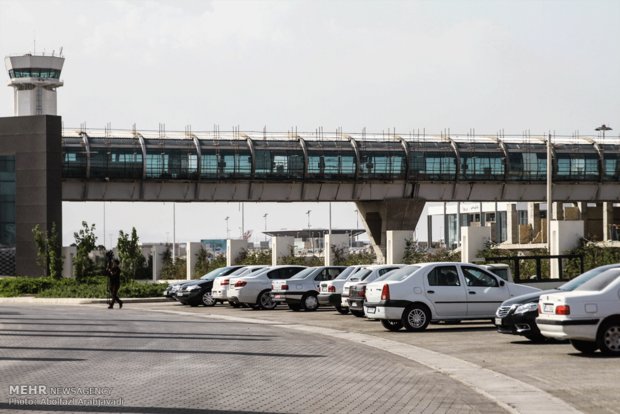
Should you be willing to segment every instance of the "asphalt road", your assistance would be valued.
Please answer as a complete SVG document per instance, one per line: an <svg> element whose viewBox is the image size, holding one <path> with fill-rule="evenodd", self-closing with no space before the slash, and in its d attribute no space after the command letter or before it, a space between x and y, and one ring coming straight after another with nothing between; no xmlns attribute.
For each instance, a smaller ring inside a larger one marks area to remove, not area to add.
<svg viewBox="0 0 620 414"><path fill-rule="evenodd" d="M269 312L237 310L222 306L207 309L183 307L175 304L145 304L110 310L102 306L64 306L0 305L0 412L45 412L178 413L183 414L249 412L307 413L479 413L505 412L495 402L449 376L405 358L348 340L285 328L281 325L301 320L311 326L342 326L380 336L385 334L377 323L339 315L330 310L311 313L293 313L283 309ZM422 335L400 334L389 335L405 342L419 338L449 353L471 355L476 345L456 339L484 335L498 337L487 329L451 327L448 331L433 330ZM226 315L268 319L268 323L259 324L216 319ZM482 362L491 365L498 361L491 351L482 351ZM533 347L517 344L520 349ZM205 314L217 317L207 319Z"/></svg>

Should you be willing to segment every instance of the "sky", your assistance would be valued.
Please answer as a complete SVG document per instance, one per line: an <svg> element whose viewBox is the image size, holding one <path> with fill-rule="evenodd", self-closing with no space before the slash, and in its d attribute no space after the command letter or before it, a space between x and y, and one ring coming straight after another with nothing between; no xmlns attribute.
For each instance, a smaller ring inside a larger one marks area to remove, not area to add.
<svg viewBox="0 0 620 414"><path fill-rule="evenodd" d="M466 133L473 128L479 134L542 132L594 134L593 128L604 123L620 131L620 52L620 0L564 0L320 1L87 0L0 0L0 53L4 55L63 51L66 60L62 78L66 85L58 90L58 107L65 128L104 128L108 122L116 129L156 130L162 122L168 131L190 128L194 131L233 129L285 131L295 127L300 131L313 131L319 126L330 132L340 127L346 132L383 131L393 128L403 133L418 129L435 134L448 129L453 133ZM106 239L135 226L143 241L172 241L172 204L106 203ZM176 241L189 241L226 236L226 216L231 237L240 231L241 215L237 204L176 204ZM245 229L252 229L260 241L266 212L268 230L307 227L307 210L311 210L311 227L328 227L328 205L314 203L266 204L246 203ZM83 219L94 224L103 239L103 205L99 203L63 203L63 242L69 244ZM354 203L333 204L334 228L355 227ZM12 89L0 87L0 116L12 115ZM426 228L424 219L418 229L419 238L425 238ZM442 229L434 225L434 234L441 235Z"/></svg>

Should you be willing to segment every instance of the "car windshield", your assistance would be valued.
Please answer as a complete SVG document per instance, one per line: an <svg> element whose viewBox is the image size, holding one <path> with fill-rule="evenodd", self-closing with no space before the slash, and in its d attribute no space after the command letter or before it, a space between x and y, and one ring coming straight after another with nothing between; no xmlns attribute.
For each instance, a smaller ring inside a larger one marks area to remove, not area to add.
<svg viewBox="0 0 620 414"><path fill-rule="evenodd" d="M227 267L223 267L221 268L217 268L199 278L202 280L212 280L224 273L230 268Z"/></svg>
<svg viewBox="0 0 620 414"><path fill-rule="evenodd" d="M369 269L363 269L353 275L349 280L349 281L353 282L363 280L373 271Z"/></svg>
<svg viewBox="0 0 620 414"><path fill-rule="evenodd" d="M601 266L590 270L562 285L557 289L564 291L572 291L576 289L593 278L597 276L607 270L616 268L620 268L620 264Z"/></svg>
<svg viewBox="0 0 620 414"><path fill-rule="evenodd" d="M404 280L421 268L421 266L408 266L398 269L388 273L384 281L400 281Z"/></svg>
<svg viewBox="0 0 620 414"><path fill-rule="evenodd" d="M610 269L603 272L597 277L591 279L582 284L573 291L600 291L602 290L614 281L620 276L620 269Z"/></svg>
<svg viewBox="0 0 620 414"><path fill-rule="evenodd" d="M292 277L289 279L304 279L310 274L319 270L320 269L314 268L306 268L308 269L303 269L303 270L296 274Z"/></svg>
<svg viewBox="0 0 620 414"><path fill-rule="evenodd" d="M344 271L339 274L334 280L346 280L349 276L351 274L357 270L359 269L356 267L347 267Z"/></svg>

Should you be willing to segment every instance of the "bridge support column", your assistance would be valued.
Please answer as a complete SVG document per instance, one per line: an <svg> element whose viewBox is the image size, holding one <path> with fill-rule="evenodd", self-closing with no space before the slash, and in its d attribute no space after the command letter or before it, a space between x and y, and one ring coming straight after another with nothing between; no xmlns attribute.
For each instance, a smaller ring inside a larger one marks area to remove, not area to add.
<svg viewBox="0 0 620 414"><path fill-rule="evenodd" d="M510 244L520 244L519 233L519 224L517 206L514 202L507 205L507 241Z"/></svg>
<svg viewBox="0 0 620 414"><path fill-rule="evenodd" d="M190 280L194 274L194 269L197 261L197 257L199 252L203 248L201 243L197 242L188 242L186 248L186 276L187 280ZM198 276L203 276L201 275L195 275Z"/></svg>
<svg viewBox="0 0 620 414"><path fill-rule="evenodd" d="M407 239L412 240L412 231L401 231L387 230L386 233L387 242L386 251L386 264L399 264L403 263L405 252Z"/></svg>
<svg viewBox="0 0 620 414"><path fill-rule="evenodd" d="M349 236L345 234L342 235L338 234L326 234L324 244L324 266L330 266L334 265L335 256L331 248L340 249L347 249L349 245Z"/></svg>
<svg viewBox="0 0 620 414"><path fill-rule="evenodd" d="M290 236L280 236L278 237L272 237L272 265L274 266L278 265L281 258L285 257L290 255L294 244L294 238Z"/></svg>
<svg viewBox="0 0 620 414"><path fill-rule="evenodd" d="M246 249L248 244L246 240L238 240L228 239L227 241L226 254L227 266L232 266L236 264L236 261L242 251Z"/></svg>
<svg viewBox="0 0 620 414"><path fill-rule="evenodd" d="M160 278L163 265L163 261L162 254L166 251L167 247L164 245L152 245L151 252L153 260L153 267L152 280L155 281L159 280Z"/></svg>
<svg viewBox="0 0 620 414"><path fill-rule="evenodd" d="M356 202L356 206L361 214L363 223L379 263L385 263L386 253L386 234L387 230L399 230L414 231L425 204L425 200L413 199L390 199L381 201L360 201Z"/></svg>
<svg viewBox="0 0 620 414"><path fill-rule="evenodd" d="M563 254L579 245L579 241L584 235L584 221L580 220L562 221L552 220L550 224L551 230L551 249L549 253L551 255L558 255ZM552 259L554 260L550 260L550 278L557 279L561 277L558 260Z"/></svg>
<svg viewBox="0 0 620 414"><path fill-rule="evenodd" d="M614 212L613 203L609 202L603 202L603 208L602 206L603 212L603 241L608 241L613 240L612 235L612 226L614 223Z"/></svg>
<svg viewBox="0 0 620 414"><path fill-rule="evenodd" d="M541 224L540 203L529 202L528 205L528 223L532 231L530 242L534 242L535 240L539 243L543 242L541 235Z"/></svg>
<svg viewBox="0 0 620 414"><path fill-rule="evenodd" d="M492 232L492 228L487 226L482 227L474 226L469 226L467 227L462 227L461 232L461 261L468 263L472 263L479 260L478 255L479 252L484 249L486 243L491 240Z"/></svg>

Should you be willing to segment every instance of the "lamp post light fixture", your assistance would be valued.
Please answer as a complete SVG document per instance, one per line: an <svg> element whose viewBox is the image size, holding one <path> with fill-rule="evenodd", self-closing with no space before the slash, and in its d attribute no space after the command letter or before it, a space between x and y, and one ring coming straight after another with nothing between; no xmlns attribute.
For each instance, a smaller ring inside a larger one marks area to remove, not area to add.
<svg viewBox="0 0 620 414"><path fill-rule="evenodd" d="M595 131L601 132L602 130L602 137L604 140L605 136L605 131L611 131L612 129L612 128L607 126L604 124L603 124L599 127L595 128Z"/></svg>

